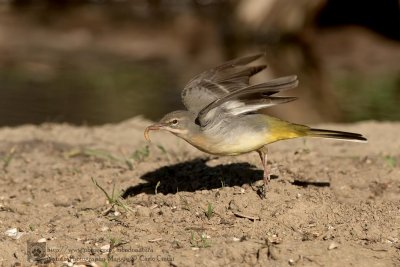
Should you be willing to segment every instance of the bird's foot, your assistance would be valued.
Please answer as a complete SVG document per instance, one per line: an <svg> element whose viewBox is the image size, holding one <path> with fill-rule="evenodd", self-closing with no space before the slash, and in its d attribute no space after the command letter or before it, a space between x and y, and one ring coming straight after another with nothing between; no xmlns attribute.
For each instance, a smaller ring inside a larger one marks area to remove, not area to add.
<svg viewBox="0 0 400 267"><path fill-rule="evenodd" d="M269 176L268 174L263 177L263 182L264 180L263 186L261 186L257 192L260 197L263 198L263 199L267 197L268 188L269 186L268 187L270 180L270 174Z"/></svg>
<svg viewBox="0 0 400 267"><path fill-rule="evenodd" d="M261 199L266 199L267 197L267 188L265 186L261 186L257 189L257 193Z"/></svg>
<svg viewBox="0 0 400 267"><path fill-rule="evenodd" d="M264 183L260 185L259 183L256 187L256 190L255 190L257 194L261 199L265 199L267 196L268 188L268 184L267 182L266 184L264 179Z"/></svg>

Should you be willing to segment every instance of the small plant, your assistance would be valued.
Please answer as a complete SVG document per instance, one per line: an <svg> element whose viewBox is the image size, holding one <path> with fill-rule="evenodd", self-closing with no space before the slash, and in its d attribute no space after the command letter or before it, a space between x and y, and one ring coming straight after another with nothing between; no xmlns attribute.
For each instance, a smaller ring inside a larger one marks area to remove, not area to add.
<svg viewBox="0 0 400 267"><path fill-rule="evenodd" d="M181 203L181 205L183 210L191 211L190 210L190 208L189 203L187 199L181 196L180 197L182 205Z"/></svg>
<svg viewBox="0 0 400 267"><path fill-rule="evenodd" d="M133 166L129 159L116 157L110 152L106 150L101 149L83 148L76 148L64 153L64 157L67 158L71 158L79 156L91 157L92 158L100 160L109 160L109 161L121 163L125 163L130 170L132 170Z"/></svg>
<svg viewBox="0 0 400 267"><path fill-rule="evenodd" d="M161 182L159 181L158 181L155 187L155 195L157 195L159 186L160 186Z"/></svg>
<svg viewBox="0 0 400 267"><path fill-rule="evenodd" d="M224 178L220 177L221 188L224 188L226 185Z"/></svg>
<svg viewBox="0 0 400 267"><path fill-rule="evenodd" d="M307 141L304 137L303 142L303 147L300 152L305 154L309 154L311 151L309 147L308 146Z"/></svg>
<svg viewBox="0 0 400 267"><path fill-rule="evenodd" d="M125 159L125 163L127 166L129 170L133 170L134 168L133 164L132 163L129 159Z"/></svg>
<svg viewBox="0 0 400 267"><path fill-rule="evenodd" d="M15 147L12 147L8 153L2 158L3 164L3 169L6 173L7 171L7 169L13 158L15 154L15 149L16 151Z"/></svg>
<svg viewBox="0 0 400 267"><path fill-rule="evenodd" d="M211 203L208 203L207 210L205 212L206 217L209 219L211 219L211 218L214 214L214 208Z"/></svg>
<svg viewBox="0 0 400 267"><path fill-rule="evenodd" d="M64 153L65 158L70 158L80 156L92 157L97 159L106 160L118 161L122 161L122 160L116 157L110 152L106 150L101 149L83 148L76 148Z"/></svg>
<svg viewBox="0 0 400 267"><path fill-rule="evenodd" d="M387 165L392 168L395 168L397 164L397 159L395 157L388 155L389 156L385 156L384 159Z"/></svg>
<svg viewBox="0 0 400 267"><path fill-rule="evenodd" d="M197 239L192 231L191 236L190 243L192 247L200 248L204 248L211 247L211 245L207 237L204 233L200 234L199 233Z"/></svg>
<svg viewBox="0 0 400 267"><path fill-rule="evenodd" d="M161 145L157 145L157 147L161 152L162 154L166 154L167 152L167 150Z"/></svg>
<svg viewBox="0 0 400 267"><path fill-rule="evenodd" d="M109 151L100 149L94 149L86 148L82 150L82 154L86 156L93 157L98 159L102 159L114 161L122 161L113 155Z"/></svg>
<svg viewBox="0 0 400 267"><path fill-rule="evenodd" d="M131 158L138 162L142 162L144 159L148 157L150 153L149 147L147 144L146 146L140 149L139 149L132 153Z"/></svg>
<svg viewBox="0 0 400 267"><path fill-rule="evenodd" d="M115 156L110 152L106 150L99 149L83 148L75 148L71 150L64 153L64 157L67 158L71 158L81 156L89 157L94 158L100 160L107 160L120 163L125 163L127 166L129 170L133 170L133 165L130 160L131 159L125 158L120 158Z"/></svg>
<svg viewBox="0 0 400 267"><path fill-rule="evenodd" d="M120 193L115 193L115 183L113 183L113 187L112 191L111 196L106 192L104 188L100 186L96 180L92 177L92 181L105 195L107 199L107 200L111 206L111 207L107 209L104 213L106 215L111 211L113 210L115 206L118 206L123 208L126 212L130 211L133 212L133 210L128 206L124 203L122 196L122 192Z"/></svg>

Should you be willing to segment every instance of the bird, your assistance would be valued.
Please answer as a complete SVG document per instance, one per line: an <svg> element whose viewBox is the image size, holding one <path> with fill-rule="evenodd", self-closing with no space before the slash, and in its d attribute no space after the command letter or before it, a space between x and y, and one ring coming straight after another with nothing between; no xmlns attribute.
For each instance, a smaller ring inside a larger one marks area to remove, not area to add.
<svg viewBox="0 0 400 267"><path fill-rule="evenodd" d="M201 73L189 81L181 92L182 101L187 110L179 110L168 113L158 122L147 127L144 132L145 140L150 141L149 131L165 130L184 140L198 149L209 154L220 156L234 156L256 151L259 155L263 169L263 178L264 186L262 195L266 196L270 179L270 173L267 164L267 146L272 143L283 140L302 137L313 137L335 139L358 142L368 142L362 134L340 131L314 128L304 125L293 123L261 113L263 109L296 100L298 97L280 96L275 95L280 92L297 87L299 82L297 76L293 75L277 78L259 84L250 84L250 78L266 68L266 65L250 65L255 61L264 56L264 54L256 54L228 61L216 67Z"/></svg>

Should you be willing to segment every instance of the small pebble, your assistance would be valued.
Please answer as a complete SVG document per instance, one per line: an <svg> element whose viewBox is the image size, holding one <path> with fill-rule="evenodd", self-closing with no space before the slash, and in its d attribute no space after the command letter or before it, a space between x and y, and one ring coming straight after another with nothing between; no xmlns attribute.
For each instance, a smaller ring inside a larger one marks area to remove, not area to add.
<svg viewBox="0 0 400 267"><path fill-rule="evenodd" d="M339 246L337 243L333 242L331 242L328 247L328 250L332 250L338 248Z"/></svg>
<svg viewBox="0 0 400 267"><path fill-rule="evenodd" d="M5 231L5 235L10 236L8 237L12 237L15 236L18 232L17 228L13 228L9 229Z"/></svg>
<svg viewBox="0 0 400 267"><path fill-rule="evenodd" d="M5 231L5 235L10 237L16 240L20 238L24 233L20 232L19 232L17 228L12 228L10 229L9 229Z"/></svg>
<svg viewBox="0 0 400 267"><path fill-rule="evenodd" d="M102 252L102 254L108 254L110 249L110 244L107 244L101 247L100 248Z"/></svg>
<svg viewBox="0 0 400 267"><path fill-rule="evenodd" d="M252 187L248 184L243 184L242 187L244 190L250 190L251 188Z"/></svg>
<svg viewBox="0 0 400 267"><path fill-rule="evenodd" d="M109 230L109 227L105 226L104 226L100 228L100 231L104 232Z"/></svg>
<svg viewBox="0 0 400 267"><path fill-rule="evenodd" d="M115 217L117 217L122 214L118 211L116 211L113 213Z"/></svg>

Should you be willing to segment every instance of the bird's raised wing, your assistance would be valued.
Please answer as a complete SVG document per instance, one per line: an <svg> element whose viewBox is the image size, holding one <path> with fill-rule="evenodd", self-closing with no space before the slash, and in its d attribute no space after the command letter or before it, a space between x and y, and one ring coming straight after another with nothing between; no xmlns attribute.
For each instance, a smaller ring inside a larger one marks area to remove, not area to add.
<svg viewBox="0 0 400 267"><path fill-rule="evenodd" d="M293 75L275 79L268 82L245 87L229 93L215 100L201 110L198 114L198 121L203 126L207 125L212 120L220 113L228 114L236 116L237 115L256 111L261 109L280 104L289 102L298 99L295 97L286 97L272 96L279 92L297 87L298 83L297 76Z"/></svg>
<svg viewBox="0 0 400 267"><path fill-rule="evenodd" d="M264 55L262 54L258 54L256 55L250 56L232 60L225 63L217 67L202 73L193 78L185 87L182 92L182 100L187 109L197 114L208 105L222 97L232 92L249 86L249 78L267 67L265 65L257 66L246 66L250 63Z"/></svg>
<svg viewBox="0 0 400 267"><path fill-rule="evenodd" d="M251 56L245 57L229 61L217 67L202 73L191 80L185 87L182 92L182 100L187 109L197 115L197 122L202 126L206 126L220 114L235 116L252 112L275 105L292 101L298 99L294 97L283 97L271 96L281 91L294 88L298 85L297 75L289 76L276 79L263 83L249 86L249 81L250 77L264 69L266 65L256 66L248 66L248 64L263 56L263 53Z"/></svg>

